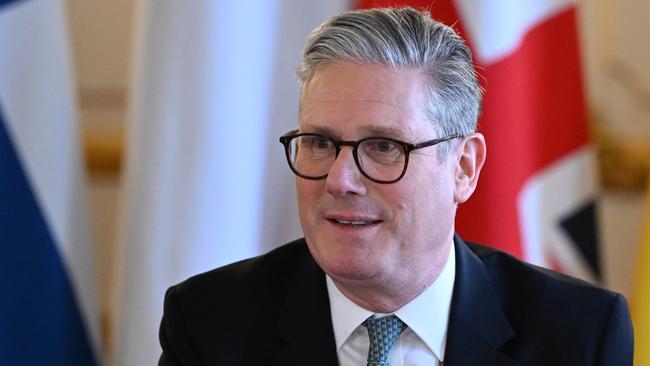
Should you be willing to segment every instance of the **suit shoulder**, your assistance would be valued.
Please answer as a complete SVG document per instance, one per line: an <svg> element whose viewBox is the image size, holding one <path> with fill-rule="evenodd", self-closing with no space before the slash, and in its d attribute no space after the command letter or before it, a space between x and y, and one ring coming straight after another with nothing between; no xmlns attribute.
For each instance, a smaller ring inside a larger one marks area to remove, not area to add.
<svg viewBox="0 0 650 366"><path fill-rule="evenodd" d="M295 269L297 265L309 255L304 239L299 239L281 246L265 254L226 265L191 277L175 286L176 291L185 294L197 292L202 293L207 290L234 291L240 290L244 291L271 283L278 285L282 279L288 277Z"/></svg>
<svg viewBox="0 0 650 366"><path fill-rule="evenodd" d="M195 287L211 286L217 284L232 284L243 285L247 283L252 284L257 281L269 280L269 276L273 277L280 276L284 273L290 272L295 267L297 263L304 259L309 253L304 239L298 239L274 249L267 253L256 257L246 259L217 268L191 277L176 286L184 290L189 290Z"/></svg>
<svg viewBox="0 0 650 366"><path fill-rule="evenodd" d="M512 358L520 360L522 364L537 364L539 360L544 360L543 364L579 364L628 365L632 363L633 335L628 306L624 296L579 279L526 263L512 256L491 248L471 243L466 243L474 255L482 262L503 311L517 337L513 339L503 348Z"/></svg>
<svg viewBox="0 0 650 366"><path fill-rule="evenodd" d="M518 283L531 289L546 292L546 291L573 292L577 291L577 295L587 295L598 296L612 300L617 294L613 292L586 281L525 262L513 256L490 247L474 243L467 243L472 252L484 263L491 277L509 284L514 285Z"/></svg>
<svg viewBox="0 0 650 366"><path fill-rule="evenodd" d="M286 299L300 274L307 273L315 264L309 253L304 240L297 240L257 257L244 260L197 275L169 288L165 297L163 317L160 329L160 340L164 350L162 360L182 359L184 364L197 364L200 359L206 364L237 364L233 359L241 359L242 355L256 360L250 364L264 364L259 358L269 352L261 350L273 346L264 342L270 338ZM247 353L246 346L252 344L261 344L260 353ZM230 345L224 348L215 348L215 345Z"/></svg>
<svg viewBox="0 0 650 366"><path fill-rule="evenodd" d="M472 252L483 262L503 306L509 310L510 314L519 314L523 318L525 313L543 320L546 315L557 318L580 319L598 314L606 317L612 309L622 305L627 306L623 296L583 280L524 262L510 255L489 247L473 243L467 243Z"/></svg>

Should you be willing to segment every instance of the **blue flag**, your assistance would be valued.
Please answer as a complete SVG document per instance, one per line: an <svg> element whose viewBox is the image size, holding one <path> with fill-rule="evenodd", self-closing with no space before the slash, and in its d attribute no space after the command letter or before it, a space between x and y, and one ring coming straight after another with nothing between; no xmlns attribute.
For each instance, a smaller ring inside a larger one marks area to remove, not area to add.
<svg viewBox="0 0 650 366"><path fill-rule="evenodd" d="M69 65L63 2L47 0L0 1L0 116L0 294L0 365L95 365L97 337L95 313L94 278L91 247L83 202L84 190Z"/></svg>

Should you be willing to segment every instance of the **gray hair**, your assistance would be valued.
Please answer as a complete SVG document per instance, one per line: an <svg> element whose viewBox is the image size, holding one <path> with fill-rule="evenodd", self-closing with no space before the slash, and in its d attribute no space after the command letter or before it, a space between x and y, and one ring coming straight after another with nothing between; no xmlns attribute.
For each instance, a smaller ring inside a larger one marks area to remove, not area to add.
<svg viewBox="0 0 650 366"><path fill-rule="evenodd" d="M451 28L431 18L428 12L416 10L410 7L402 8L383 8L350 11L331 18L313 31L308 38L298 70L298 75L301 81L301 90L310 81L319 66L329 62L350 62L360 64L383 64L394 70L405 68L418 69L429 78L428 88L429 100L427 111L438 133L442 136L455 134L466 135L475 132L481 107L482 93L472 61L471 52L457 33Z"/></svg>

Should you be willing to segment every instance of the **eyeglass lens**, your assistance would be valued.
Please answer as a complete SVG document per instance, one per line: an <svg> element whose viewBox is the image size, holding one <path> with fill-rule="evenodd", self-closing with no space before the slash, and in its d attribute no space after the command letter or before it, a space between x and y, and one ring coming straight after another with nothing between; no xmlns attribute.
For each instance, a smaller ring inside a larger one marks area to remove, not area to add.
<svg viewBox="0 0 650 366"><path fill-rule="evenodd" d="M361 141L357 146L355 159L360 170L371 179L382 181L390 181L396 179L402 174L406 161L406 155L402 146L396 142L379 138L374 138ZM312 178L318 178L327 175L337 156L337 148L335 142L330 138L320 135L302 135L292 138L289 144L289 156L294 169L301 175Z"/></svg>

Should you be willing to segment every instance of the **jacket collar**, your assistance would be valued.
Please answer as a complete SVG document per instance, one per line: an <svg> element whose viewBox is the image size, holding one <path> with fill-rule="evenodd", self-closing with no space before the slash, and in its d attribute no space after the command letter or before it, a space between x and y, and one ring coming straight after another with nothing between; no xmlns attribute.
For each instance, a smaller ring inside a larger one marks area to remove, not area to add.
<svg viewBox="0 0 650 366"><path fill-rule="evenodd" d="M445 356L445 365L493 365L512 366L520 364L499 351L501 347L515 336L515 332L504 314L493 284L483 263L457 235L454 240L456 252L456 276L452 298Z"/></svg>
<svg viewBox="0 0 650 366"><path fill-rule="evenodd" d="M456 258L456 276L452 298L444 364L448 366L474 365L515 366L520 364L501 352L500 348L516 335L503 312L492 282L483 263L457 235L454 239ZM338 360L324 273L314 261L305 244L303 257L288 288L288 295L278 318L274 348L274 365L303 365L308 361L310 365L327 366L338 364Z"/></svg>
<svg viewBox="0 0 650 366"><path fill-rule="evenodd" d="M286 301L281 310L276 328L276 339L274 359L272 365L305 365L326 366L337 365L338 361L324 273L310 255L305 244L305 252L295 272L295 276L289 286Z"/></svg>

